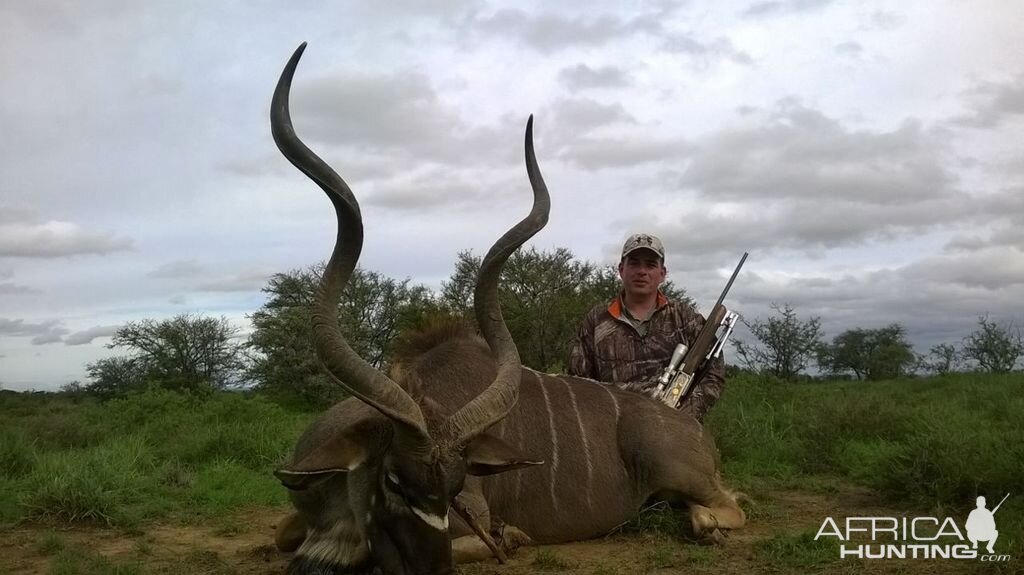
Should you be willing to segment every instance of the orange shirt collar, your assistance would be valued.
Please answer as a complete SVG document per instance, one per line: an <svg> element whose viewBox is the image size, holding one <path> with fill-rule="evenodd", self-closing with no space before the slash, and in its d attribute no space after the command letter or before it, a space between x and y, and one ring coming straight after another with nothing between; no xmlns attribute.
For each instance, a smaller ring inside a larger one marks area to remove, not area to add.
<svg viewBox="0 0 1024 575"><path fill-rule="evenodd" d="M622 292L608 305L608 312L613 318L620 319L622 316ZM668 304L669 302L668 298L659 290L657 294L657 298L656 309L660 309Z"/></svg>

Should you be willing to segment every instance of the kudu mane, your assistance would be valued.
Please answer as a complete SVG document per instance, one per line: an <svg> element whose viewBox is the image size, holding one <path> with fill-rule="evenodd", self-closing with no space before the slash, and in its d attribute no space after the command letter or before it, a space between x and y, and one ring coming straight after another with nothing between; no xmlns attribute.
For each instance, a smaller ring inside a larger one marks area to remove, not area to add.
<svg viewBox="0 0 1024 575"><path fill-rule="evenodd" d="M468 374L494 373L494 361L486 343L466 319L450 316L429 319L424 325L408 329L401 334L396 342L389 374L420 406L430 428L439 423L453 411L435 400L432 395L453 390L439 390L435 383L449 381L462 381ZM467 388L464 395L466 401L471 398L480 390ZM454 394L461 397L461 393Z"/></svg>

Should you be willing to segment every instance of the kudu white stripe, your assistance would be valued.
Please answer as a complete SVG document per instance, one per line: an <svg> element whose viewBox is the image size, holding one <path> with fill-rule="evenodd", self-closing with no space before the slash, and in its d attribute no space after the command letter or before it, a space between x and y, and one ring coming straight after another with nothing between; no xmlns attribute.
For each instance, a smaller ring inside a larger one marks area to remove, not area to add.
<svg viewBox="0 0 1024 575"><path fill-rule="evenodd" d="M557 474L559 459L558 455L559 453L557 429L554 418L549 396L540 374L535 371L530 370L534 375L542 392L547 413L551 432L552 458L551 458L549 487L554 509L557 511L559 506L557 497L555 491L555 482Z"/></svg>
<svg viewBox="0 0 1024 575"><path fill-rule="evenodd" d="M589 442L580 411L577 402L575 394L572 389L572 385L563 378L558 378L565 386L571 401L573 412L575 414L581 439L586 464L587 474L586 492L587 496L587 504L589 509L593 508L591 497L593 478L593 468Z"/></svg>

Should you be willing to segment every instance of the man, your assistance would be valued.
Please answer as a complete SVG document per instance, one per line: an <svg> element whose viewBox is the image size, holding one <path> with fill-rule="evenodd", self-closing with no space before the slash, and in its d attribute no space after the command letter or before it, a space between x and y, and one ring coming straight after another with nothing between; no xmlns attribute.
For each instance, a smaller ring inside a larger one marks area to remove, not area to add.
<svg viewBox="0 0 1024 575"><path fill-rule="evenodd" d="M651 395L677 343L692 345L704 323L704 317L687 305L669 300L659 289L668 274L664 262L665 251L661 241L651 234L634 234L624 244L618 269L622 284L622 292L612 302L594 307L584 318L570 354L568 374L614 384L619 387ZM721 395L724 385L724 361L719 357L712 360L705 374L693 385L681 407L701 421Z"/></svg>

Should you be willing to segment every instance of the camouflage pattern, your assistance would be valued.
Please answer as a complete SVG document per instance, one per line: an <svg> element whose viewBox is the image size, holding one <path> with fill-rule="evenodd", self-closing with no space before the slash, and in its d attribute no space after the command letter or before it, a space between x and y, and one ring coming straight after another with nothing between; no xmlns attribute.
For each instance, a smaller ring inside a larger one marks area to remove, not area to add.
<svg viewBox="0 0 1024 575"><path fill-rule="evenodd" d="M568 373L572 375L613 384L618 387L651 395L677 343L692 345L705 321L704 317L689 306L669 300L659 293L658 306L646 324L646 334L642 335L629 321L620 298L593 308L584 318L570 353ZM724 361L721 356L712 360L685 399L682 408L701 420L720 397L724 387Z"/></svg>

